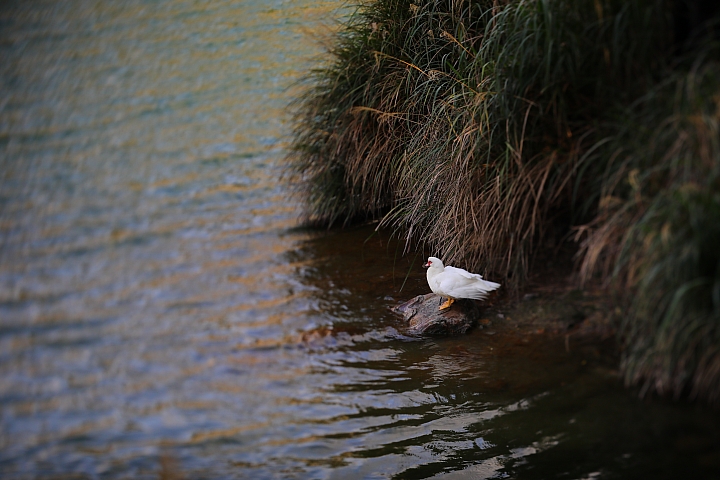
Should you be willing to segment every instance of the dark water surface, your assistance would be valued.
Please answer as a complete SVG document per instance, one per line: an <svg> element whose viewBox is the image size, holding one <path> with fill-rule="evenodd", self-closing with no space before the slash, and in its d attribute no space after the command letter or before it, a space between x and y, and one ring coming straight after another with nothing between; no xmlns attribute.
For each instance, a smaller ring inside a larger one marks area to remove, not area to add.
<svg viewBox="0 0 720 480"><path fill-rule="evenodd" d="M392 303L427 291L418 257L398 255L397 245L368 228L314 234L297 228L297 208L285 198L277 167L288 139L283 110L291 97L290 87L320 51L316 39L337 16L340 1L41 0L0 2L0 478L569 478L711 478L720 472L720 415L704 409L661 402L641 402L619 385L612 368L587 351L566 352L562 341L521 338L479 329L462 338L424 339L404 337L401 321L387 310Z"/></svg>

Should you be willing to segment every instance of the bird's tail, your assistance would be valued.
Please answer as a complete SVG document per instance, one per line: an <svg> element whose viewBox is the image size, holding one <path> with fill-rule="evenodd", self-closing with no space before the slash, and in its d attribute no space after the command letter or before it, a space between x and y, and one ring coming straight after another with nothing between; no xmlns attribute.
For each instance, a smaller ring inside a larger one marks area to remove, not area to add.
<svg viewBox="0 0 720 480"><path fill-rule="evenodd" d="M501 285L501 284L485 280L480 280L480 281L483 285L484 289L489 292L498 289Z"/></svg>

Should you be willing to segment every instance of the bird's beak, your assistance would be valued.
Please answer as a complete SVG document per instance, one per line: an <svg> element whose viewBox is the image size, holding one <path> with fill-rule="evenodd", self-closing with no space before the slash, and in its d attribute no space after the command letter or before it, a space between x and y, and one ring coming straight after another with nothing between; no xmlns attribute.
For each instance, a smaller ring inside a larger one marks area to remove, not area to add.
<svg viewBox="0 0 720 480"><path fill-rule="evenodd" d="M427 262L423 264L422 267L425 268L429 268L430 266L430 262Z"/></svg>

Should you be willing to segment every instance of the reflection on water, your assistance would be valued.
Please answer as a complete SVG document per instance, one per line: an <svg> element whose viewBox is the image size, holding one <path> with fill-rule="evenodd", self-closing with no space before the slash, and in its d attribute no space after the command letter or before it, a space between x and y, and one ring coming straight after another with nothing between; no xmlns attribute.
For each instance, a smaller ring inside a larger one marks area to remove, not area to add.
<svg viewBox="0 0 720 480"><path fill-rule="evenodd" d="M53 2L4 2L0 8L0 467L2 478L62 477L77 473L83 478L557 478L710 477L720 469L718 415L693 408L635 401L591 354L566 354L562 342L529 341L479 330L459 339L408 338L387 306L426 291L419 255L400 256L396 243L368 228L316 234L296 228L296 208L285 199L276 168L284 147L283 112L291 86L319 50L315 37L337 12L340 1L65 0Z"/></svg>

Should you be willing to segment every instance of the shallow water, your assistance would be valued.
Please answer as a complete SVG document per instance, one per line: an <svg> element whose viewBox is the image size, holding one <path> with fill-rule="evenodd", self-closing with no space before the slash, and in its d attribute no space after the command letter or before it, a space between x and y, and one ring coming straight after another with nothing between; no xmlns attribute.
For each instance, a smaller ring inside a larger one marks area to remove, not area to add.
<svg viewBox="0 0 720 480"><path fill-rule="evenodd" d="M658 401L642 402L620 387L612 365L593 348L566 350L563 341L503 333L503 320L493 316L496 329L476 330L462 338L415 338L404 335L402 321L387 310L391 304L426 291L419 254L401 255L403 248L366 226L342 232L310 232L297 227L297 207L285 197L277 172L287 142L284 108L294 93L291 87L321 51L317 39L331 28L341 2L300 0L240 1L64 0L2 3L0 17L0 475L5 478L712 478L720 472L720 415L705 409Z"/></svg>

